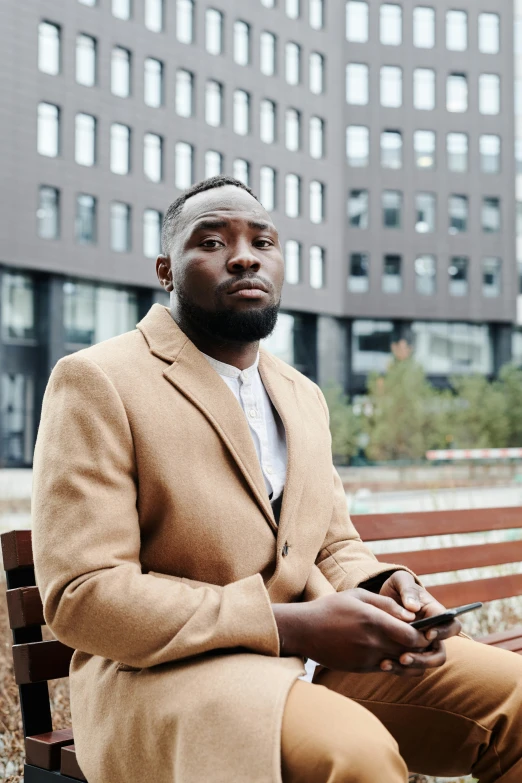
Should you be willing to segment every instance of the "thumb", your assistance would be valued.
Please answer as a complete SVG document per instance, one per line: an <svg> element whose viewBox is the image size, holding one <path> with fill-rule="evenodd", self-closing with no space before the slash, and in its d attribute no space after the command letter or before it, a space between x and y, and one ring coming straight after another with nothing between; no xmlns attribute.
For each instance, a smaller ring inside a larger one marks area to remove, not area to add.
<svg viewBox="0 0 522 783"><path fill-rule="evenodd" d="M366 590L362 591L359 599L391 615L397 619L407 622L415 621L415 614L397 603L394 599L376 594Z"/></svg>

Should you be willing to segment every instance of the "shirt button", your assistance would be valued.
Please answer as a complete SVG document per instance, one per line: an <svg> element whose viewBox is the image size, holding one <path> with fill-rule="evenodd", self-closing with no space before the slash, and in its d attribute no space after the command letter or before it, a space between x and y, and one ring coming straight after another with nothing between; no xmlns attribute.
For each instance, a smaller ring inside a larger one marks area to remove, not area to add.
<svg viewBox="0 0 522 783"><path fill-rule="evenodd" d="M249 373L246 369L245 371L243 371L242 375L245 380L249 378Z"/></svg>
<svg viewBox="0 0 522 783"><path fill-rule="evenodd" d="M257 414L256 410L252 408L249 412L249 416L252 418L255 418Z"/></svg>
<svg viewBox="0 0 522 783"><path fill-rule="evenodd" d="M270 475L273 474L273 468L270 466L266 466L265 471L266 469L266 473Z"/></svg>

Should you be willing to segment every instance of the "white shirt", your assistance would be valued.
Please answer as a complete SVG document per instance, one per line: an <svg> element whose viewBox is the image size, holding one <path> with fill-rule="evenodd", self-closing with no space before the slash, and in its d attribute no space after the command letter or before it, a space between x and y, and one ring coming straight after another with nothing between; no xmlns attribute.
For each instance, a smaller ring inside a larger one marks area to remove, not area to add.
<svg viewBox="0 0 522 783"><path fill-rule="evenodd" d="M262 381L258 368L259 358L258 352L255 363L250 367L242 371L238 368L221 362L203 353L203 355L231 390L240 404L248 422L262 471L268 495L272 503L282 494L286 478L287 452L286 438L283 424L280 417L274 408Z"/></svg>

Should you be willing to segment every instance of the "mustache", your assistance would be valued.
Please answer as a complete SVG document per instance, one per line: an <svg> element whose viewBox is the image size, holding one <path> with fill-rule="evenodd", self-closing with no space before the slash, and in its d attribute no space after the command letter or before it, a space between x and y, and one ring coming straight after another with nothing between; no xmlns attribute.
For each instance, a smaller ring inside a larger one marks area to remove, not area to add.
<svg viewBox="0 0 522 783"><path fill-rule="evenodd" d="M223 282L216 287L215 291L216 297L223 293L226 294L231 287L242 281L248 281L252 283L261 283L267 290L269 294L274 294L274 285L266 278L256 273L251 274L245 274Z"/></svg>

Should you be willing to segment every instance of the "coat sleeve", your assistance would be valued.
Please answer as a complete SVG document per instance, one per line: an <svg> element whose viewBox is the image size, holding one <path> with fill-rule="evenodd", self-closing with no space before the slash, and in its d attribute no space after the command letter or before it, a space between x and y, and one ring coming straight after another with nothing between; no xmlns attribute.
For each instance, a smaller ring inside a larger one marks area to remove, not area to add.
<svg viewBox="0 0 522 783"><path fill-rule="evenodd" d="M379 562L368 547L363 543L349 516L344 488L337 472L333 466L333 509L329 527L315 563L331 585L338 591L357 587L370 580L374 580L374 584L378 583L377 577L396 570L410 570L403 566ZM318 389L319 398L329 422L329 417L327 405L322 392Z"/></svg>
<svg viewBox="0 0 522 783"><path fill-rule="evenodd" d="M209 587L200 588L142 573L140 558L140 528L137 508L138 478L131 428L120 395L104 371L83 353L61 359L53 371L45 394L34 459L33 488L33 545L37 583L42 596L45 619L55 636L70 647L136 667L147 667L223 648L245 648L261 654L279 656L279 638L267 590L259 573L216 590Z"/></svg>

